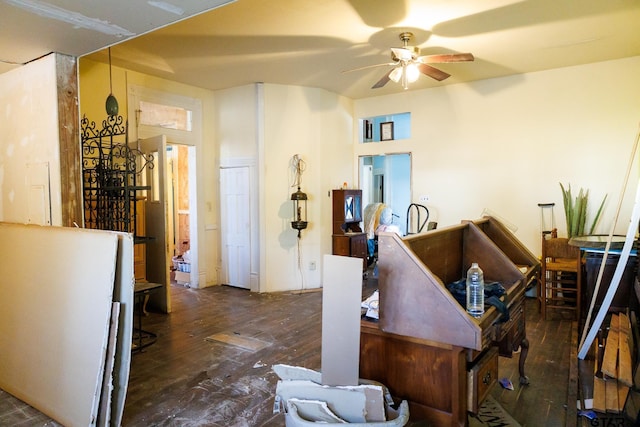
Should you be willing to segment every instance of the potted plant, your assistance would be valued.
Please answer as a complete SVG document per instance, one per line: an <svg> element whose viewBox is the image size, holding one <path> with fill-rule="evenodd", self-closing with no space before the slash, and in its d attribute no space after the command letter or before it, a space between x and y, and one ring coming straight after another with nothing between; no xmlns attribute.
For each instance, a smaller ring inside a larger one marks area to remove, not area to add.
<svg viewBox="0 0 640 427"><path fill-rule="evenodd" d="M586 217L588 201L589 191L581 188L577 196L574 201L572 196L570 183L566 188L560 183L561 190L562 190L568 238L576 236L590 235L593 234L596 225L601 215L607 196L605 195L598 209L589 229L589 233L585 233Z"/></svg>

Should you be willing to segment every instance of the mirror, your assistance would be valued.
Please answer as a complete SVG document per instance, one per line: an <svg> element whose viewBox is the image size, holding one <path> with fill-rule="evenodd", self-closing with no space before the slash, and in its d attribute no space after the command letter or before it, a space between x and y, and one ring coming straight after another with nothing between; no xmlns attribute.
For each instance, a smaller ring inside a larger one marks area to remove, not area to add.
<svg viewBox="0 0 640 427"><path fill-rule="evenodd" d="M406 225L407 210L411 202L411 153L406 153L391 154L359 157L359 179L362 192L362 204L363 208L372 203L384 203L391 207L393 212L393 223L400 227L402 235L406 235Z"/></svg>

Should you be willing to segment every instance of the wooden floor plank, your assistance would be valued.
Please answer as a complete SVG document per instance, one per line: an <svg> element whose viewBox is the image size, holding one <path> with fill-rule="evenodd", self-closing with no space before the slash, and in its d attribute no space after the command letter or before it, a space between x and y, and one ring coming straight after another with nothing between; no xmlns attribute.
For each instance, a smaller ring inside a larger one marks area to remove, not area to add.
<svg viewBox="0 0 640 427"><path fill-rule="evenodd" d="M606 408L606 412L615 413L619 413L618 396L618 383L616 379L605 380L605 388L606 396L605 394Z"/></svg>
<svg viewBox="0 0 640 427"><path fill-rule="evenodd" d="M565 425L565 427L574 427L577 425L578 413L578 401L581 408L585 408L585 401L583 396L579 392L579 374L577 352L578 354L578 323L577 321L573 323L571 330L571 337L569 363L570 364L567 395L567 415Z"/></svg>
<svg viewBox="0 0 640 427"><path fill-rule="evenodd" d="M610 330L615 331L619 331L620 322L620 318L618 314L617 313L613 313L611 316L610 320L610 324L609 326Z"/></svg>
<svg viewBox="0 0 640 427"><path fill-rule="evenodd" d="M618 331L611 328L607 336L604 353L604 359L602 365L602 372L606 375L611 378L617 378L618 374L617 369L617 363L619 334Z"/></svg>
<svg viewBox="0 0 640 427"><path fill-rule="evenodd" d="M605 413L607 408L606 399L606 387L604 379L594 377L593 395L593 410L603 413Z"/></svg>
<svg viewBox="0 0 640 427"><path fill-rule="evenodd" d="M629 392L629 386L626 385L619 382L618 383L618 413L621 413L623 411Z"/></svg>
<svg viewBox="0 0 640 427"><path fill-rule="evenodd" d="M633 385L632 362L629 344L629 335L625 333L621 330L619 336L618 366L618 380L624 384L630 387Z"/></svg>
<svg viewBox="0 0 640 427"><path fill-rule="evenodd" d="M225 333L223 332L221 333L214 334L204 338L208 341L216 342L220 342L225 344L234 345L247 350L253 351L257 351L263 348L271 345L271 343L257 339L258 338L246 337L240 336L239 334L229 333Z"/></svg>

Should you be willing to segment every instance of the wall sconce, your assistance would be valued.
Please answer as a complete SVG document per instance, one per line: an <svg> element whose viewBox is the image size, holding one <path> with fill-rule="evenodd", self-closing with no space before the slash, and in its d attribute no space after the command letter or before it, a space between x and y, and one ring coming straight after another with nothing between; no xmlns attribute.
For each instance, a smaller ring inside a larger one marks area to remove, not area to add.
<svg viewBox="0 0 640 427"><path fill-rule="evenodd" d="M298 230L298 238L301 239L301 230L306 229L308 224L307 219L307 202L308 198L306 193L302 192L300 188L302 172L305 170L305 162L296 154L292 160L293 165L295 168L295 183L291 186L297 186L297 191L291 194L291 200L293 203L293 220L290 222L293 229Z"/></svg>
<svg viewBox="0 0 640 427"><path fill-rule="evenodd" d="M293 216L294 220L291 223L292 228L298 230L298 238L302 237L301 236L301 230L306 229L308 224L307 219L307 201L308 199L306 193L302 192L299 186L296 192L291 194L291 199L293 202Z"/></svg>

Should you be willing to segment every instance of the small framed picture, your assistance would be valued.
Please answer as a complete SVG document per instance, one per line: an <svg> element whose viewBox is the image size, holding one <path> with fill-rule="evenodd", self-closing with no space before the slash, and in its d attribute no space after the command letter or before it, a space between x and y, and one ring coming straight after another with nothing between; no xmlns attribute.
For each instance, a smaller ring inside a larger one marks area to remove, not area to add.
<svg viewBox="0 0 640 427"><path fill-rule="evenodd" d="M369 120L364 120L363 125L364 141L368 141L372 140L373 136L373 123Z"/></svg>
<svg viewBox="0 0 640 427"><path fill-rule="evenodd" d="M381 123L380 124L380 140L382 141L386 141L393 140L394 138L394 123L392 122L383 122Z"/></svg>

